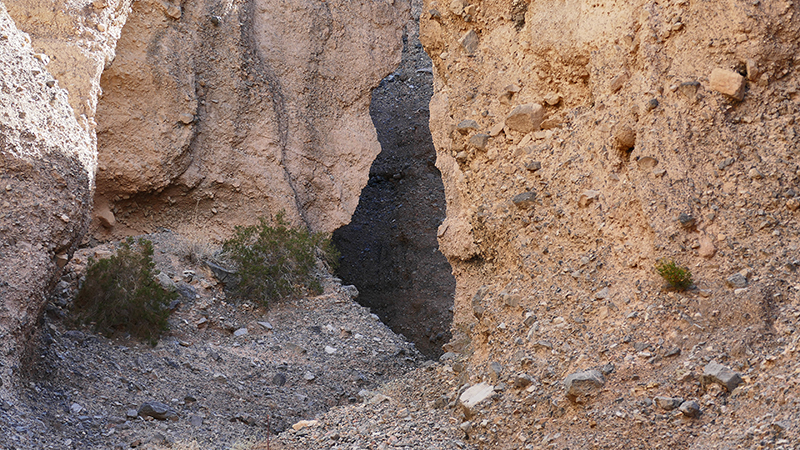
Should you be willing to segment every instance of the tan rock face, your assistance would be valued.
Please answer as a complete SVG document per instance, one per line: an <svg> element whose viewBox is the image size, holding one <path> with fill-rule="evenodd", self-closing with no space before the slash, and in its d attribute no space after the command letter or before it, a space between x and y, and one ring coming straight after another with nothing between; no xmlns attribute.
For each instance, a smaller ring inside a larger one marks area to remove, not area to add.
<svg viewBox="0 0 800 450"><path fill-rule="evenodd" d="M268 0L235 3L220 9L214 1L186 2L178 19L163 8L158 0L136 1L119 43L116 59L102 77L103 96L98 107L98 133L99 145L98 196L108 203L117 221L115 228L96 227L99 236L145 231L157 226L175 227L178 222L196 228L223 230L284 210L291 221L329 232L350 221L370 166L380 149L368 112L371 89L399 63L402 27L409 11L408 2L275 2Z"/></svg>
<svg viewBox="0 0 800 450"><path fill-rule="evenodd" d="M59 87L46 65L47 58L32 46L29 36L19 31L4 5L0 3L0 207L0 264L4 269L0 275L0 379L0 393L10 388L11 367L15 365L29 343L48 291L52 286L57 269L64 264L88 225L87 214L90 209L94 150L90 134L76 120L66 91Z"/></svg>
<svg viewBox="0 0 800 450"><path fill-rule="evenodd" d="M545 379L613 362L619 371L637 370L618 347L628 333L637 339L685 349L707 339L725 347L731 337L771 328L771 319L753 312L753 298L768 291L775 298L790 298L797 275L782 266L798 250L796 200L799 171L795 153L798 109L793 101L798 80L792 65L793 49L800 38L797 9L789 3L673 2L500 1L472 2L474 15L465 15L465 4L453 10L447 2L428 0L421 19L421 39L434 64L435 93L431 103L431 128L446 191L448 217L440 232L440 247L452 264L457 283L452 350L469 354L474 384L492 360ZM652 266L658 258L669 258L688 268L704 295L667 293ZM760 285L737 293L725 286L724 278L746 266L759 275ZM543 105L542 129L508 125L524 105ZM653 320L652 308L669 308L672 300L688 321L666 316ZM606 388L614 395L635 388L612 375ZM517 439L512 424L490 448L504 448ZM481 151L466 143L478 132L491 136ZM471 301L482 286L481 315L475 315ZM472 32L479 38L477 46L466 49L462 38ZM522 208L513 200L530 191L537 195ZM537 406L525 415L542 417L556 411ZM519 307L511 308L502 300L509 295L519 295ZM684 360L663 363L662 373L671 373ZM463 135L456 127L470 120L478 124ZM695 217L693 225L685 228L677 217Z"/></svg>

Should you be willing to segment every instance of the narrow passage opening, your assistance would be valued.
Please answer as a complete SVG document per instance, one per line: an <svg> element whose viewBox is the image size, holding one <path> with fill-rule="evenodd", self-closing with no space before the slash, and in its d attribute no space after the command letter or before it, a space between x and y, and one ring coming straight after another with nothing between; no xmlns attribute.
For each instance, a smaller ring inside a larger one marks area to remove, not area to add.
<svg viewBox="0 0 800 450"><path fill-rule="evenodd" d="M435 165L436 155L429 128L429 104L433 90L431 69L432 63L419 41L418 22L407 26L401 66L373 91L370 111L382 150L371 167L368 184L362 191L359 204L350 224L335 231L332 238L342 254L338 276L347 284L354 284L359 290L358 302L370 308L391 328L413 342L422 353L435 358L442 353L441 346L450 340L455 282L448 261L438 250L437 229L445 216L445 199L441 175Z"/></svg>

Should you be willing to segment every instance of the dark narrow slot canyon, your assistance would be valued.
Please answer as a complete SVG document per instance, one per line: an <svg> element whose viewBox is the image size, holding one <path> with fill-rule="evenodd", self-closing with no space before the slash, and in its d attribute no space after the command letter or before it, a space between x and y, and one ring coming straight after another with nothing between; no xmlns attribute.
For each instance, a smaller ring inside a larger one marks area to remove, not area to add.
<svg viewBox="0 0 800 450"><path fill-rule="evenodd" d="M441 346L449 340L455 282L450 265L438 249L437 229L445 215L445 200L441 176L435 165L436 156L428 125L429 115L428 105L432 94L431 61L419 42L417 24L409 25L404 41L403 59L400 67L373 91L370 113L376 128L382 150L370 169L368 185L362 190L359 204L350 224L335 231L332 238L343 255L338 272L344 283L353 284L359 289L358 303L371 308L392 329L414 342L419 350L430 357L437 357L442 353Z"/></svg>

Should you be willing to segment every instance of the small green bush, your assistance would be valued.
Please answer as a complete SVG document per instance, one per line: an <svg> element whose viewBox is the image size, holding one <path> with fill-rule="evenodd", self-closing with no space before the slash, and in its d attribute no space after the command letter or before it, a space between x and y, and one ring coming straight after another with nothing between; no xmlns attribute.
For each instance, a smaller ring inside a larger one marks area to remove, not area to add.
<svg viewBox="0 0 800 450"><path fill-rule="evenodd" d="M128 238L120 247L115 255L105 259L96 260L90 259L85 280L80 289L73 305L74 322L82 324L92 324L96 331L107 334L124 331L155 345L160 334L168 328L169 303L177 298L178 294L164 289L154 278L158 273L154 268L152 244L149 240Z"/></svg>
<svg viewBox="0 0 800 450"><path fill-rule="evenodd" d="M318 258L325 262L333 271L340 255L331 242L329 237L322 233L312 233L304 228L293 228L285 219L283 213L278 213L272 226L266 219L260 217L258 225L245 227L239 226L235 228L235 235L223 244L224 257L236 267L239 278L235 293L242 299L249 299L268 306L269 302L294 295L301 295L305 293L321 294L322 288L314 271Z"/></svg>
<svg viewBox="0 0 800 450"><path fill-rule="evenodd" d="M677 265L674 260L666 259L661 259L655 264L655 269L658 273L672 288L683 291L693 285L692 275L689 268Z"/></svg>

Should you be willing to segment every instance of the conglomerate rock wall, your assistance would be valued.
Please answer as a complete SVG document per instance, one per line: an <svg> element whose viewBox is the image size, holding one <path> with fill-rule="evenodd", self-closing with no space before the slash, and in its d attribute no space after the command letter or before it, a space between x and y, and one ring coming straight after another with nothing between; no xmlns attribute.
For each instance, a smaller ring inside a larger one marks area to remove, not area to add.
<svg viewBox="0 0 800 450"><path fill-rule="evenodd" d="M786 350L796 331L799 199L797 50L800 12L794 2L695 1L471 0L427 1L421 17L421 39L434 64L435 87L430 123L447 197L447 218L439 229L439 245L453 266L457 284L452 342L446 348L465 359L464 382L503 384L519 402L507 412L488 416L491 426L472 432L491 448L515 448L520 442L586 448L594 444L622 445L635 429L614 429L614 420L604 418L616 401L638 401L661 392L722 402L697 386L703 363L714 359L746 373L757 371L759 358ZM594 409L566 400L562 382L569 373L600 367L612 371ZM662 259L690 268L696 287L683 293L667 289L653 267ZM677 427L671 438L653 429L661 445L702 443ZM519 371L536 381L527 392L510 389ZM752 418L770 408L748 397L748 407L736 409ZM768 383L776 393L792 385L779 378ZM570 431L545 427L543 417L550 417ZM710 412L704 421L719 418Z"/></svg>

